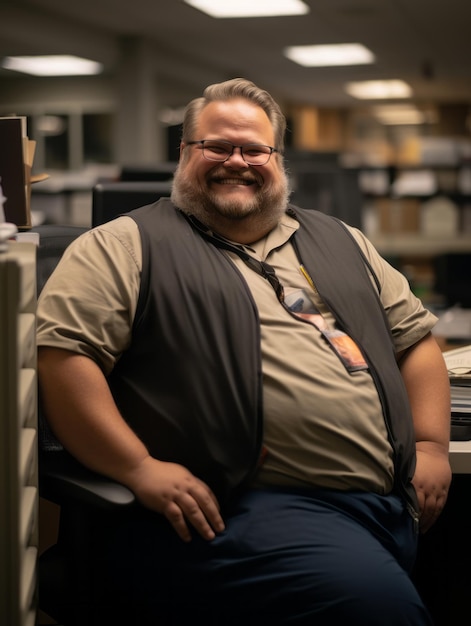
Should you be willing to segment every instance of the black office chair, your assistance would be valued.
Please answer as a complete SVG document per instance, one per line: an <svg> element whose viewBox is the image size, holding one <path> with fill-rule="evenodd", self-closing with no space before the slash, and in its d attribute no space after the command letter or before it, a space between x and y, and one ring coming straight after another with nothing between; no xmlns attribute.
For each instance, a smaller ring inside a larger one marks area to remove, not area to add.
<svg viewBox="0 0 471 626"><path fill-rule="evenodd" d="M38 565L39 609L65 626L90 626L109 623L112 608L104 593L99 567L99 544L113 519L138 506L133 493L126 487L90 471L73 459L56 440L49 429L39 407L39 488L41 497L60 506L60 516L58 541L41 555ZM73 240L88 229L80 227L69 226L45 225L32 229L40 234L40 243L37 256L37 281L39 293L67 247Z"/></svg>
<svg viewBox="0 0 471 626"><path fill-rule="evenodd" d="M133 493L125 487L88 470L76 461L66 451L41 452L39 462L39 482L40 496L60 506L60 522L57 542L40 556L38 567L38 586L39 608L63 626L103 626L117 621L111 619L116 601L103 585L104 579L100 569L100 544L108 531L111 523L137 505Z"/></svg>
<svg viewBox="0 0 471 626"><path fill-rule="evenodd" d="M113 583L107 585L109 574L108 555L103 548L115 530L126 525L128 519L133 520L146 513L128 488L87 469L66 452L54 436L43 417L39 398L39 496L61 507L57 541L40 556L38 566L38 587L39 609L63 626L143 626L148 623L146 618L135 620L137 614L145 616L145 608L135 605L132 598L115 597ZM37 260L37 280L39 293L69 244L88 229L72 226L47 225L33 228L40 236ZM193 606L187 607L180 601L174 602L168 592L166 572L161 572L162 588L156 589L155 604L158 608L159 626L185 626L192 621L209 623L205 608L197 615ZM133 209L136 196L124 194L132 206L119 205L118 213ZM163 520L156 519L156 529L159 523L166 524ZM152 618L156 614L152 607Z"/></svg>
<svg viewBox="0 0 471 626"><path fill-rule="evenodd" d="M121 214L136 208L155 202L161 198L170 196L172 185L171 180L165 181L135 181L101 182L96 184L92 191L92 227L105 223Z"/></svg>

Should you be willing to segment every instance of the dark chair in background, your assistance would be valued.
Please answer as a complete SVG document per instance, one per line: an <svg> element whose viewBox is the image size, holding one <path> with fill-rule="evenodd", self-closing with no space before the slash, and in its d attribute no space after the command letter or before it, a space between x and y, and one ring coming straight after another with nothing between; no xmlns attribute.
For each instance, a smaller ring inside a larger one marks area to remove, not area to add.
<svg viewBox="0 0 471 626"><path fill-rule="evenodd" d="M124 165L121 169L119 180L128 182L133 181L168 181L172 179L178 163L173 161L168 161L150 166L134 165Z"/></svg>
<svg viewBox="0 0 471 626"><path fill-rule="evenodd" d="M38 232L40 239L40 243L37 253L37 292L40 293L45 283L56 266L67 246L76 238L88 230L87 227L75 226L42 225L33 228L31 232Z"/></svg>
<svg viewBox="0 0 471 626"><path fill-rule="evenodd" d="M115 598L106 597L100 566L100 544L116 521L132 514L139 506L132 492L124 486L88 470L67 453L52 435L43 416L39 404L39 475L40 497L61 507L57 542L45 551L39 559L39 606L42 611L65 626L105 626L122 623ZM100 182L95 185L92 195L92 226L97 226L133 209L157 201L160 197L169 196L171 191L171 180L161 181L136 181ZM39 293L69 244L88 229L75 226L45 225L31 229L41 235L37 258L37 284ZM164 625L170 624L168 614ZM124 626L133 626L126 622Z"/></svg>
<svg viewBox="0 0 471 626"><path fill-rule="evenodd" d="M162 181L151 182L142 181L124 182L120 181L116 182L101 182L95 185L92 192L92 225L93 227L111 220L121 214L144 205L150 204L156 201L162 197L169 197L171 192L172 181Z"/></svg>
<svg viewBox="0 0 471 626"><path fill-rule="evenodd" d="M449 253L435 256L432 261L435 279L434 286L434 291L443 296L445 307L459 306L463 308L471 308L471 283L470 279L471 275L471 253Z"/></svg>
<svg viewBox="0 0 471 626"><path fill-rule="evenodd" d="M76 461L66 451L42 451L39 458L39 481L40 497L60 506L60 518L57 542L40 555L38 566L38 579L39 609L64 626L102 626L118 623L110 617L113 613L114 599L105 590L100 568L100 545L116 518L127 514L129 510L137 506L133 493L125 487L90 471Z"/></svg>
<svg viewBox="0 0 471 626"><path fill-rule="evenodd" d="M101 538L107 531L111 520L137 506L135 498L129 489L88 470L71 457L54 438L49 430L39 408L39 480L40 496L60 507L59 531L57 542L41 555L38 563L39 595L39 609L65 626L92 626L111 623L103 615L103 585L96 562ZM37 281L39 293L67 247L75 238L85 232L86 228L70 226L46 225L34 228L33 232L39 232L40 240L37 257Z"/></svg>

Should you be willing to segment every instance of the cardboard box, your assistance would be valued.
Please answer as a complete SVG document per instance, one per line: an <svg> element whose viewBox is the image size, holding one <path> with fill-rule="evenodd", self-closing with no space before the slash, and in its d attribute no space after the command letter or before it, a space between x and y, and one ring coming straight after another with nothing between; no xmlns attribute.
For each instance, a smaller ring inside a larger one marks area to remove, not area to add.
<svg viewBox="0 0 471 626"><path fill-rule="evenodd" d="M0 118L0 184L3 194L3 209L6 221L14 224L20 229L28 229L32 228L31 219L31 184L49 178L46 174L31 176L36 143L27 137L26 126L26 116L9 116Z"/></svg>
<svg viewBox="0 0 471 626"><path fill-rule="evenodd" d="M420 229L421 201L417 199L401 198L378 198L375 203L379 216L379 232L382 234L415 233L419 233Z"/></svg>

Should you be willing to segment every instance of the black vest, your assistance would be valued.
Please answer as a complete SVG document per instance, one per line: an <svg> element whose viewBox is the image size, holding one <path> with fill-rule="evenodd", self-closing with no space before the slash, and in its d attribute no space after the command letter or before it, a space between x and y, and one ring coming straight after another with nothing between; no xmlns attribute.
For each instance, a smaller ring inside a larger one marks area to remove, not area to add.
<svg viewBox="0 0 471 626"><path fill-rule="evenodd" d="M244 278L215 241L207 241L166 198L158 202L128 213L138 225L142 242L143 266L140 291L131 347L119 360L109 379L113 395L124 417L156 458L180 463L209 484L221 500L249 480L258 462L263 434L260 333L257 308ZM414 433L406 391L395 359L392 339L386 317L359 246L340 222L319 212L295 208L295 215L301 225L295 235L298 250L324 301L334 314L340 325L362 348L378 391L395 456L396 487L414 504L415 498L410 483L415 461Z"/></svg>

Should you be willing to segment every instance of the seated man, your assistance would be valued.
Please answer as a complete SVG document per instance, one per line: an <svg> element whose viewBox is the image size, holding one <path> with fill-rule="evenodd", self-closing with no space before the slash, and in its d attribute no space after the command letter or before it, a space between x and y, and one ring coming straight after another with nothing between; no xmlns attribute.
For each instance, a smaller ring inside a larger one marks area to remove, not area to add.
<svg viewBox="0 0 471 626"><path fill-rule="evenodd" d="M285 118L271 95L245 79L235 79L210 86L188 105L184 120L180 159L171 196L89 231L72 244L42 292L38 307L39 382L49 424L66 449L85 465L130 487L143 506L141 512L110 534L107 584L134 605L135 624L157 623L161 580L175 593L176 606L192 615L202 608L211 624L280 624L427 625L431 620L409 576L415 557L419 530L428 530L444 507L451 478L448 454L450 397L443 357L430 332L436 319L411 292L405 278L384 261L360 232L323 213L291 206L283 157Z"/></svg>

